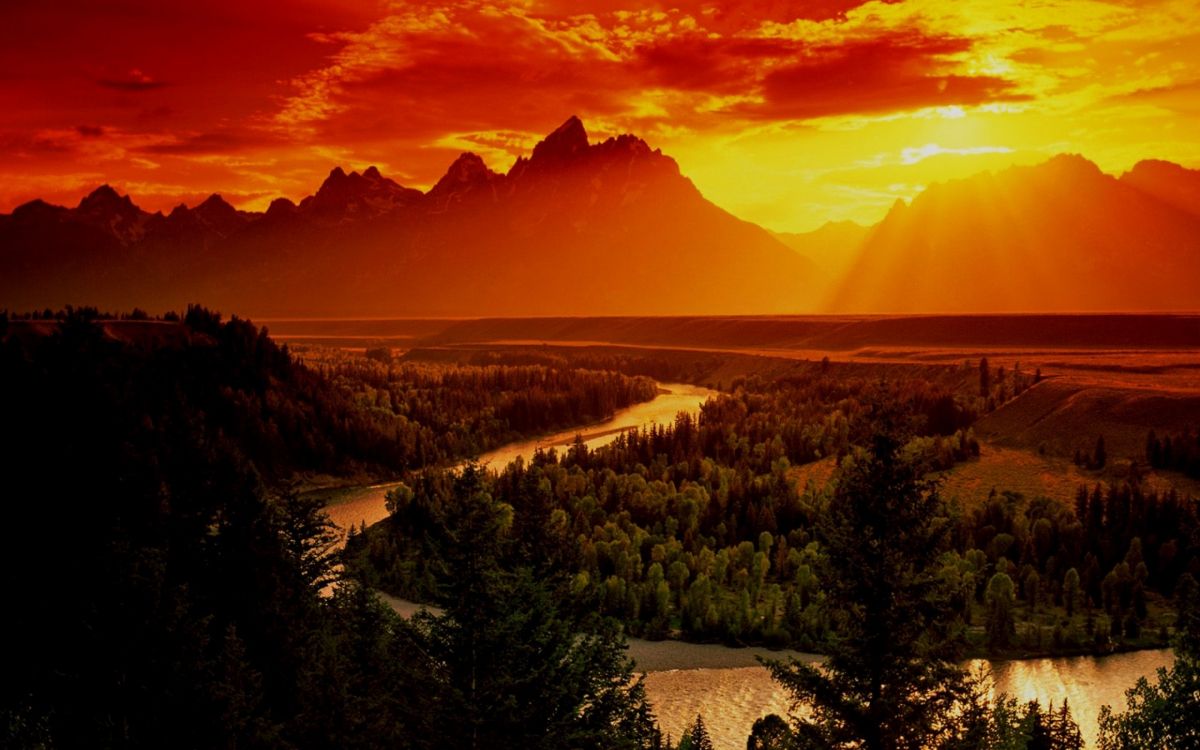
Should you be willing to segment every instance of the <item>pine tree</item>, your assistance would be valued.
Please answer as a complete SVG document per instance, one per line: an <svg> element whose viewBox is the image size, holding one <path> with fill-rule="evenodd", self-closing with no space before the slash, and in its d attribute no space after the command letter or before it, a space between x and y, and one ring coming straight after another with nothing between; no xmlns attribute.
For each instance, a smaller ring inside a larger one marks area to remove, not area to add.
<svg viewBox="0 0 1200 750"><path fill-rule="evenodd" d="M567 581L537 573L512 552L520 546L510 537L512 509L493 500L487 478L477 466L468 466L456 480L437 530L443 614L420 613L413 618L423 649L432 662L431 689L437 693L435 720L444 747L497 750L535 748L655 748L660 740L640 679L635 679L621 634L614 624L575 612L565 592Z"/></svg>
<svg viewBox="0 0 1200 750"><path fill-rule="evenodd" d="M955 612L953 593L939 577L941 552L945 549L949 527L934 486L922 478L920 467L902 454L900 437L886 427L873 437L871 451L860 451L843 461L833 494L818 531L827 562L824 573L828 610L836 621L838 635L830 645L828 658L821 668L799 662L767 662L774 679L781 683L798 703L812 706L812 716L792 718L798 738L820 747L901 750L948 746L959 734L957 714L975 698L975 690L957 662L962 646L961 624Z"/></svg>
<svg viewBox="0 0 1200 750"><path fill-rule="evenodd" d="M1104 438L1102 435L1098 437L1096 445L1093 452L1091 463L1091 468L1096 469L1103 469L1107 462L1107 455Z"/></svg>
<svg viewBox="0 0 1200 750"><path fill-rule="evenodd" d="M696 719L691 726L687 728L678 746L678 750L714 750L714 746L701 715L697 715Z"/></svg>

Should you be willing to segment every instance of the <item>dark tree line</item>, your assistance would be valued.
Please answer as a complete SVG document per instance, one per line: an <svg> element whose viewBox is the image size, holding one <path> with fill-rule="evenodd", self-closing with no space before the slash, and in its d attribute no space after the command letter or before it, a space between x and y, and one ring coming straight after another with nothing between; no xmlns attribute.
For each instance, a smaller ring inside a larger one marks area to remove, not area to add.
<svg viewBox="0 0 1200 750"><path fill-rule="evenodd" d="M524 437L579 426L609 418L616 410L656 397L656 384L648 378L627 376L617 372L529 365L497 365L475 366L397 362L326 352L319 359L313 356L313 368L358 410L373 420L374 432L382 438L379 451L392 454L391 465L412 469L454 458L476 455Z"/></svg>
<svg viewBox="0 0 1200 750"><path fill-rule="evenodd" d="M94 336L112 345L98 356L123 359L136 366L137 387L160 390L178 387L187 399L179 404L179 419L212 422L247 455L254 457L256 469L271 481L303 472L342 475L365 473L393 475L404 470L473 456L517 439L607 418L617 409L655 397L654 382L615 373L541 367L476 367L389 365L357 356L337 354L330 362L309 366L269 337L267 330L235 317L227 321L205 308L191 305L185 314L161 321L178 324L179 336L165 336L151 328L140 337L123 329L118 339L106 334L105 324L115 318L88 307L38 315L61 326L92 328ZM36 334L7 337L11 353L32 363L54 346L55 337ZM120 419L138 419L143 415L131 411Z"/></svg>
<svg viewBox="0 0 1200 750"><path fill-rule="evenodd" d="M87 316L67 315L50 335L0 339L0 411L6 420L0 449L11 534L0 555L7 607L0 634L12 647L0 683L0 746L16 748L560 748L653 748L658 734L614 631L602 620L585 620L555 594L562 581L554 576L495 572L489 558L507 543L507 511L465 480L451 486L446 502L455 523L426 531L454 535L442 548L469 551L479 563L452 554L442 557L440 585L461 587L444 615L405 623L363 586L345 580L328 597L321 593L335 577L333 532L319 507L271 478L303 462L294 434L261 439L246 424L269 425L288 409L317 420L304 431L332 427L308 398L328 387L252 327L193 309L184 319L193 336L187 343L153 347L115 339ZM284 461L266 449L284 449Z"/></svg>
<svg viewBox="0 0 1200 750"><path fill-rule="evenodd" d="M1190 431L1159 437L1152 429L1147 436L1146 460L1154 468L1178 471L1194 478L1200 478L1200 431L1194 432Z"/></svg>

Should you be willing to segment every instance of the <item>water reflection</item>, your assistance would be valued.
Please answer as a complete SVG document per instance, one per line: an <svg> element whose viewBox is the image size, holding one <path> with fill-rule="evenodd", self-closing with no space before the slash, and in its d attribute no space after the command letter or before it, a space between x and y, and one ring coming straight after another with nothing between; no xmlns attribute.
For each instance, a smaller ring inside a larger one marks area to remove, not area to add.
<svg viewBox="0 0 1200 750"><path fill-rule="evenodd" d="M702 713L717 750L742 750L755 720L770 713L784 714L788 708L788 697L761 666L728 669L681 669L647 673L647 693L664 732L677 739L698 713ZM1052 700L1057 708L1066 699L1089 747L1095 747L1099 711L1104 704L1120 709L1125 705L1124 693L1141 677L1153 679L1157 668L1170 666L1174 658L1171 650L1154 650L1100 657L1078 657L1000 662L992 664L995 693L1004 692L1022 701L1037 700L1047 706ZM972 670L984 662L970 663Z"/></svg>
<svg viewBox="0 0 1200 750"><path fill-rule="evenodd" d="M1153 679L1157 668L1170 666L1175 658L1169 648L1100 657L1078 657L1001 662L991 665L996 692L1007 693L1023 701L1038 700L1044 705L1053 702L1056 707L1067 701L1089 747L1095 747L1099 710L1105 704L1120 710L1125 704L1124 694L1141 676Z"/></svg>
<svg viewBox="0 0 1200 750"><path fill-rule="evenodd" d="M653 399L619 411L610 419L603 422L505 446L479 457L480 463L499 470L518 457L528 460L537 449L564 448L572 444L579 434L590 449L612 442L622 431L654 423L663 424L672 423L678 412L698 413L700 405L709 398L718 395L716 391L693 385L666 383L658 385L661 392ZM343 530L364 523L369 526L386 518L386 495L397 483L383 483L370 486L321 490L314 490L311 495L324 499L326 512L334 523Z"/></svg>

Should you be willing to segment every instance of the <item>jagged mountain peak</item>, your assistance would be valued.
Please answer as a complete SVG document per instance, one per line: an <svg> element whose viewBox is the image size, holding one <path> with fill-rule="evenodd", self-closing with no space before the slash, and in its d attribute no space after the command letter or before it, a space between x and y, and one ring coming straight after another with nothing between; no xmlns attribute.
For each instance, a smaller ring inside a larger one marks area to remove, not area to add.
<svg viewBox="0 0 1200 750"><path fill-rule="evenodd" d="M482 158L471 152L464 152L453 162L444 174L429 192L431 196L441 195L468 186L487 182L499 176L486 165Z"/></svg>
<svg viewBox="0 0 1200 750"><path fill-rule="evenodd" d="M301 201L299 208L337 219L345 218L351 215L379 215L400 206L408 205L419 200L423 196L420 191L405 187L381 174L377 167L372 166L360 173L356 171L347 172L339 166L333 169L314 195L308 197Z"/></svg>
<svg viewBox="0 0 1200 750"><path fill-rule="evenodd" d="M130 197L121 194L111 186L107 184L103 184L95 189L81 200L77 208L82 211L88 212L99 211L121 211L130 209L137 210Z"/></svg>
<svg viewBox="0 0 1200 750"><path fill-rule="evenodd" d="M213 193L195 208L199 211L212 212L218 211L223 212L236 212L236 209L230 204L218 193Z"/></svg>
<svg viewBox="0 0 1200 750"><path fill-rule="evenodd" d="M561 161L586 152L589 147L588 135L581 120L573 115L534 147L531 157L531 162L548 161Z"/></svg>
<svg viewBox="0 0 1200 750"><path fill-rule="evenodd" d="M1060 174L1068 174L1072 176L1088 178L1103 176L1103 172L1097 164L1080 154L1072 153L1064 153L1056 155L1039 165L1034 165L1035 169L1039 167L1044 170L1050 170Z"/></svg>

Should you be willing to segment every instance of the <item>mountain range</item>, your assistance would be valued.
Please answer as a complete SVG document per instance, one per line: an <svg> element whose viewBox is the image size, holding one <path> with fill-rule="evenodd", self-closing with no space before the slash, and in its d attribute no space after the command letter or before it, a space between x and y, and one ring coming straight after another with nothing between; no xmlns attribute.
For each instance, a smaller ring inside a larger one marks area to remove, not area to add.
<svg viewBox="0 0 1200 750"><path fill-rule="evenodd" d="M69 209L33 200L0 219L0 307L19 309L86 302L104 307L177 308L189 301L260 315L392 316L786 312L796 308L799 293L815 284L815 267L759 226L740 220L706 200L671 159L630 134L591 144L581 121L573 116L503 174L494 172L475 154L463 153L427 193L402 186L371 167L360 173L335 168L315 193L296 204L279 198L264 213L239 212L216 194L192 209L181 205L168 214L147 213L106 185Z"/></svg>
<svg viewBox="0 0 1200 750"><path fill-rule="evenodd" d="M907 205L898 202L880 223L866 231L854 254L855 258L828 301L829 309L874 312L1182 311L1200 309L1200 171L1161 161L1143 161L1118 178L1105 174L1093 163L1078 155L1059 155L1043 163L932 185Z"/></svg>
<svg viewBox="0 0 1200 750"><path fill-rule="evenodd" d="M260 316L476 316L709 314L824 312L919 312L1176 310L1200 307L1200 172L1162 161L1145 161L1116 179L1080 156L1061 155L1044 163L932 185L910 203L900 202L873 228L839 222L805 234L776 234L739 219L705 199L672 159L630 134L591 144L581 121L573 116L503 174L493 171L475 154L463 153L428 192L402 186L371 167L359 172L335 168L315 193L298 202L277 198L264 213L240 211L216 194L195 206L150 214L106 184L70 208L33 200L0 217L0 308L19 310L74 303L113 308L174 309L191 301Z"/></svg>

